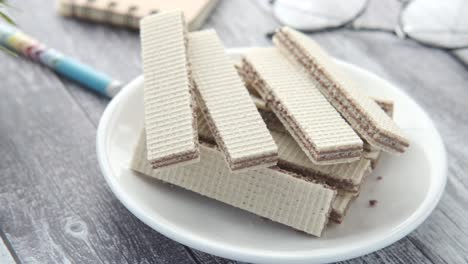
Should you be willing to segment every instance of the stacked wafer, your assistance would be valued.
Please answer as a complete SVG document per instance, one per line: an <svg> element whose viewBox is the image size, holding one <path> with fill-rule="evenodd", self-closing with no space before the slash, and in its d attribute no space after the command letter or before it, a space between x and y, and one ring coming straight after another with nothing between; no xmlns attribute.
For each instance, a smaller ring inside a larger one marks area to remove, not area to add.
<svg viewBox="0 0 468 264"><path fill-rule="evenodd" d="M141 31L144 86L145 128L140 135L130 167L140 173L184 188L316 236L320 236L330 220L341 223L352 200L359 194L363 181L376 165L382 150L393 153L402 153L409 144L387 113L393 111L393 102L371 99L334 66L331 59L301 34L286 28L279 30L275 39L278 47L252 49L246 52L236 70L214 30L187 33L182 12L172 11L146 17L141 22Z"/></svg>
<svg viewBox="0 0 468 264"><path fill-rule="evenodd" d="M330 219L337 223L342 222L350 204L359 194L362 185L365 179L375 168L380 158L381 151L366 143L364 145L363 157L359 161L353 162L322 166L313 164L304 153L300 151L300 148L288 133L281 123L272 113L268 106L260 99L253 94L252 97L270 130L278 146L279 154L278 167L284 170L293 172L315 181L327 184L337 190L337 196L333 204ZM393 104L390 100L372 99L391 117L393 113ZM199 135L202 140L210 140L207 136L208 131L202 120L199 120Z"/></svg>
<svg viewBox="0 0 468 264"><path fill-rule="evenodd" d="M372 145L387 152L398 153L402 153L409 145L409 143L398 126L386 114L382 109L366 95L362 91L357 83L338 67L334 62L319 45L303 34L292 29L285 27L278 30L273 39L274 43L283 54L309 74L309 77L315 82L316 86L331 103L353 127L358 134Z"/></svg>

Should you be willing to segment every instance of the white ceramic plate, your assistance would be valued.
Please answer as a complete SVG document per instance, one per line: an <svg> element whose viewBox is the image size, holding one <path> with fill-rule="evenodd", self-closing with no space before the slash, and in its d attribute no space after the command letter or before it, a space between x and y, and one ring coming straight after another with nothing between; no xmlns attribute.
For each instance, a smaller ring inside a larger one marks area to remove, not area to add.
<svg viewBox="0 0 468 264"><path fill-rule="evenodd" d="M439 201L446 182L446 153L441 139L433 123L420 106L401 90L376 76L351 64L338 61L339 66L356 78L371 95L394 100L396 104L395 119L412 141L408 152L399 157L384 155L377 169L366 181L358 198L352 205L344 223L340 225L330 224L321 238L315 238L278 224L263 220L254 215L182 189L164 184L152 179L139 175L128 169L128 163L131 157L133 148L143 125L143 106L142 77L137 78L129 84L110 102L101 119L97 135L97 154L104 177L117 198L137 217L149 226L168 237L193 248L219 256L248 262L267 263L317 263L338 261L356 257L375 251L391 244L408 234L426 219ZM379 201L375 207L369 207L370 199ZM230 52L234 58L239 54L239 50ZM383 180L376 180L376 176L382 176Z"/></svg>

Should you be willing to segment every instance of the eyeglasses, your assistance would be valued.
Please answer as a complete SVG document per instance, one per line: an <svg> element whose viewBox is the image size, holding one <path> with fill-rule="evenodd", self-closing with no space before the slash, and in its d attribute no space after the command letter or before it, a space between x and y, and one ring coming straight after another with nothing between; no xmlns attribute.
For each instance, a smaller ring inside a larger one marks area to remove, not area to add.
<svg viewBox="0 0 468 264"><path fill-rule="evenodd" d="M451 51L468 47L468 0L396 0L400 5L397 23L393 29L374 27L359 25L356 21L367 13L370 0L329 0L325 1L317 0L277 0L272 2L274 15L284 24L306 33L315 33L343 29L347 29L355 31L373 31L390 33L404 39L411 39L423 45Z"/></svg>

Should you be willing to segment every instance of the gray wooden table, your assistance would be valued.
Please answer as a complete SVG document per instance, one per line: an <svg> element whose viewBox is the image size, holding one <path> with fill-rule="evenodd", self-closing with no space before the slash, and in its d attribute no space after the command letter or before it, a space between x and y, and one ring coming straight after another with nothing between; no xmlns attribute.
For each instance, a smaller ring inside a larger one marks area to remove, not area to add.
<svg viewBox="0 0 468 264"><path fill-rule="evenodd" d="M49 263L235 263L197 251L175 242L150 229L125 209L108 188L98 168L95 151L96 126L108 100L85 90L24 59L0 53L0 237L0 262ZM449 178L445 193L436 209L424 224L404 239L382 250L345 263L468 263L468 144L468 69L457 61L453 55L384 33L367 33L342 30L312 36L335 56L365 68L403 88L429 112L443 136L449 156ZM141 73L138 33L131 31L60 18L55 12L53 1L14 0L10 3L18 8L13 15L22 29L51 46L85 62L124 81L129 81ZM271 45L264 34L279 25L272 15L267 1L222 1L204 26L216 29L228 47ZM363 24L385 27L394 27L399 6L395 0L387 0L372 4L369 11L359 22Z"/></svg>

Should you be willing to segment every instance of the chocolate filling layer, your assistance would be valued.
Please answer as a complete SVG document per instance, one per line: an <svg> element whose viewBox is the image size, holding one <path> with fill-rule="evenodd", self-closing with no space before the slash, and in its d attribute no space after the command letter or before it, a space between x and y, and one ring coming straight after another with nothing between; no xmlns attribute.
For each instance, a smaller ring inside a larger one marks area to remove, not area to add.
<svg viewBox="0 0 468 264"><path fill-rule="evenodd" d="M309 169L305 167L297 165L287 161L279 159L277 164L277 166L288 171L296 173L307 178L310 178L318 182L324 183L328 185L332 186L338 189L343 189L348 191L355 192L359 188L359 184L354 184L351 180L347 179L339 179L333 178L329 176L314 170Z"/></svg>
<svg viewBox="0 0 468 264"><path fill-rule="evenodd" d="M197 113L196 109L197 109L195 89L195 84L193 79L193 75L191 65L189 58L188 49L188 35L186 27L184 27L184 41L186 60L186 65L188 77L188 82L190 97L191 97L190 106L192 110L192 121L193 135L193 139L195 144L195 148L198 150L197 152L199 155L199 150L198 134L197 129L198 131L197 118ZM182 16L183 23L184 25L186 24L184 16Z"/></svg>
<svg viewBox="0 0 468 264"><path fill-rule="evenodd" d="M151 161L151 165L152 165L154 169L157 169L175 164L184 163L188 161L194 160L195 162L199 157L200 153L198 149L188 152L180 153L169 156L162 159Z"/></svg>
<svg viewBox="0 0 468 264"><path fill-rule="evenodd" d="M331 215L330 213L329 220L330 220L338 224L341 224L342 223L344 219L344 215L339 214L339 213L334 210L332 210Z"/></svg>

